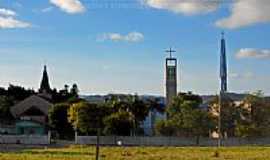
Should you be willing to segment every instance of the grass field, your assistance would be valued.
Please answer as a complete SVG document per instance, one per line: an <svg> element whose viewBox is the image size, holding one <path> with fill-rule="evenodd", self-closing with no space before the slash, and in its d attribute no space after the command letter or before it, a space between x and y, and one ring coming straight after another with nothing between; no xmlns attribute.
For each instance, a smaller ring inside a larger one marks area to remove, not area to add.
<svg viewBox="0 0 270 160"><path fill-rule="evenodd" d="M100 160L213 160L270 160L270 147L236 147L220 148L218 151L218 155L216 154L217 148L200 147L196 148L192 147L125 147L127 148L119 147L101 147ZM72 146L67 148L43 149L33 149L23 150L15 152L0 153L0 160L95 160L95 147Z"/></svg>

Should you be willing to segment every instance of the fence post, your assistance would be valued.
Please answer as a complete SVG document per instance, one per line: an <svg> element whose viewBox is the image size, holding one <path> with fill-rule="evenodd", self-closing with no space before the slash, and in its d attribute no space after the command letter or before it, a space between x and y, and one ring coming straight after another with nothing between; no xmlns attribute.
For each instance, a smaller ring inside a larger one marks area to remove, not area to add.
<svg viewBox="0 0 270 160"><path fill-rule="evenodd" d="M47 136L48 140L47 138L49 144L51 144L51 131L49 129L48 134L48 138Z"/></svg>
<svg viewBox="0 0 270 160"><path fill-rule="evenodd" d="M78 133L76 129L75 132L75 144L78 144Z"/></svg>

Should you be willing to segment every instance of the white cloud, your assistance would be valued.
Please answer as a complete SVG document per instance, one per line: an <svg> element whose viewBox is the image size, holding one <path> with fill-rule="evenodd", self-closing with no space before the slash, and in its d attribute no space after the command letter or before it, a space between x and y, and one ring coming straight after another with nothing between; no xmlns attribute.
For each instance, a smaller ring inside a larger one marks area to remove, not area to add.
<svg viewBox="0 0 270 160"><path fill-rule="evenodd" d="M231 10L231 14L230 16L217 21L216 25L222 28L227 28L232 29L246 26L258 23L269 22L270 22L270 0L238 0L233 2Z"/></svg>
<svg viewBox="0 0 270 160"><path fill-rule="evenodd" d="M24 28L31 27L31 24L26 22L21 21L16 19L15 16L17 15L15 11L3 8L0 8L0 29L18 28Z"/></svg>
<svg viewBox="0 0 270 160"><path fill-rule="evenodd" d="M1 17L0 15L0 28L4 29L13 28L26 28L31 27L31 24L29 23L18 20L13 17Z"/></svg>
<svg viewBox="0 0 270 160"><path fill-rule="evenodd" d="M131 32L126 35L124 35L117 33L105 33L99 36L98 36L97 40L100 41L104 41L106 40L117 41L115 42L119 41L134 42L138 42L143 40L144 39L144 35L142 33L138 32Z"/></svg>
<svg viewBox="0 0 270 160"><path fill-rule="evenodd" d="M44 13L52 11L54 7L48 7L44 8L40 11L43 12L44 12Z"/></svg>
<svg viewBox="0 0 270 160"><path fill-rule="evenodd" d="M215 25L221 28L233 29L251 25L259 23L263 23L270 22L270 0L232 0L230 5L223 5L230 7L230 15L219 20L215 22ZM140 0L143 5L153 8L160 9L168 10L173 12L187 15L191 15L212 12L218 10L219 6L225 3L227 3L222 0Z"/></svg>
<svg viewBox="0 0 270 160"><path fill-rule="evenodd" d="M136 32L131 32L129 33L123 38L127 41L134 42L138 42L144 39L144 35L142 33Z"/></svg>
<svg viewBox="0 0 270 160"><path fill-rule="evenodd" d="M163 9L175 12L176 13L180 13L188 15L192 15L202 13L206 13L214 11L218 9L219 5L222 2L219 0L143 0L143 4L150 7L158 9Z"/></svg>
<svg viewBox="0 0 270 160"><path fill-rule="evenodd" d="M8 9L2 8L0 8L0 15L3 16L16 16L16 12L13 11Z"/></svg>
<svg viewBox="0 0 270 160"><path fill-rule="evenodd" d="M250 79L255 78L255 75L251 72L246 72L242 73L229 73L229 77L235 79Z"/></svg>
<svg viewBox="0 0 270 160"><path fill-rule="evenodd" d="M270 59L270 50L264 49L262 50L250 48L243 48L245 49L240 49L236 54L236 58L240 59L245 58L251 58L264 59L268 58L266 59Z"/></svg>
<svg viewBox="0 0 270 160"><path fill-rule="evenodd" d="M242 76L247 79L255 78L255 75L251 72L247 72Z"/></svg>
<svg viewBox="0 0 270 160"><path fill-rule="evenodd" d="M238 78L239 76L239 74L237 73L230 73L227 75L231 78Z"/></svg>
<svg viewBox="0 0 270 160"><path fill-rule="evenodd" d="M23 6L20 2L16 2L16 0L12 5L16 8L22 8Z"/></svg>
<svg viewBox="0 0 270 160"><path fill-rule="evenodd" d="M50 0L51 3L58 7L65 12L72 14L75 14L84 12L86 9L83 5L79 0Z"/></svg>

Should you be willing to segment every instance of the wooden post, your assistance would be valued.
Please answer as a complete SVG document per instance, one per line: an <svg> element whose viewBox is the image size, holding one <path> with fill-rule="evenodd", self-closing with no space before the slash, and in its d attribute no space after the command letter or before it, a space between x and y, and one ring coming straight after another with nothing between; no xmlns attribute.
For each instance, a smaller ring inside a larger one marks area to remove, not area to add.
<svg viewBox="0 0 270 160"><path fill-rule="evenodd" d="M76 128L75 133L75 144L78 144L78 132Z"/></svg>
<svg viewBox="0 0 270 160"><path fill-rule="evenodd" d="M97 131L97 135L96 148L96 160L99 160L99 153L100 139L100 128L98 128Z"/></svg>
<svg viewBox="0 0 270 160"><path fill-rule="evenodd" d="M218 147L221 147L221 135L222 137L221 130L221 115L222 101L222 91L220 91L219 102L219 107L218 108L219 114L218 118L219 116L218 121Z"/></svg>

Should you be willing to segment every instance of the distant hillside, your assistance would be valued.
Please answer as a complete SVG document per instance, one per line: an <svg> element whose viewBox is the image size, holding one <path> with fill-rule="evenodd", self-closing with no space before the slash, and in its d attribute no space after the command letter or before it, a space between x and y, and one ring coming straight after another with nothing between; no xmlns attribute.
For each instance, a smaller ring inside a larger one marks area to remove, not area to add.
<svg viewBox="0 0 270 160"><path fill-rule="evenodd" d="M80 97L90 102L97 103L102 102L106 101L104 100L113 94L109 94L107 95L81 95ZM226 95L232 99L234 101L240 101L244 99L247 95L248 94L242 93L227 93ZM140 98L144 100L150 99L154 99L156 98L160 99L160 102L165 104L165 97L161 96L149 95L139 95ZM205 104L206 104L217 95L199 95L202 97L204 105ZM122 96L129 95L127 94L116 94L114 95ZM265 99L270 101L270 97L264 97L267 98Z"/></svg>

